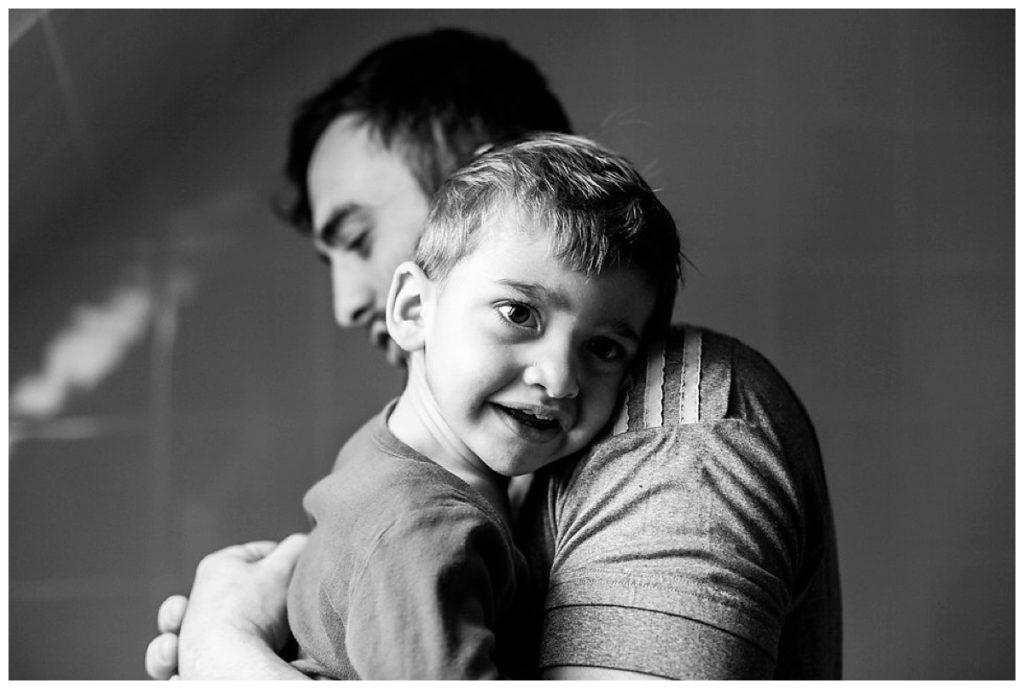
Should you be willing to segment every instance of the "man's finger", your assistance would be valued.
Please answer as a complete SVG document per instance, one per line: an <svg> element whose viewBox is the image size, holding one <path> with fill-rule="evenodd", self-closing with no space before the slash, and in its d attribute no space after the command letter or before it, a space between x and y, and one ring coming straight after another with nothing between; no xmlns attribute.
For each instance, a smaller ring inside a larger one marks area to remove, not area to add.
<svg viewBox="0 0 1024 689"><path fill-rule="evenodd" d="M164 633L152 640L147 647L145 658L146 673L152 678L158 680L167 680L177 675L178 638L176 634Z"/></svg>
<svg viewBox="0 0 1024 689"><path fill-rule="evenodd" d="M176 634L180 632L180 629L187 605L187 597L180 595L172 595L164 600L158 611L157 621L158 631L162 633L171 633Z"/></svg>

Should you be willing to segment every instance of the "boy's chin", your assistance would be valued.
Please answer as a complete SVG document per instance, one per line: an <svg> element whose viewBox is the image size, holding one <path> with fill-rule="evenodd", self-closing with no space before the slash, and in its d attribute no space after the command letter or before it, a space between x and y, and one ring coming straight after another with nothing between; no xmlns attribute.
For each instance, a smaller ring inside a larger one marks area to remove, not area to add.
<svg viewBox="0 0 1024 689"><path fill-rule="evenodd" d="M552 463L557 460L549 458L543 461L538 462L536 457L527 458L509 457L492 457L486 459L484 462L491 471L500 476L506 479L511 479L515 477L527 475L548 464Z"/></svg>

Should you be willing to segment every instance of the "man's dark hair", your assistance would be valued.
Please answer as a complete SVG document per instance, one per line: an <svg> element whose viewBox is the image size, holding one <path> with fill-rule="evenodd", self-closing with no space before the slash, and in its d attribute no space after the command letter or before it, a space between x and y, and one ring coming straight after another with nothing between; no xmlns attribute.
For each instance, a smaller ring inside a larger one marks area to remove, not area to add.
<svg viewBox="0 0 1024 689"><path fill-rule="evenodd" d="M317 142L330 124L340 116L354 114L390 150L398 152L429 199L449 174L471 160L480 146L505 142L534 131L571 132L569 119L536 66L501 40L456 29L443 29L394 40L372 51L345 74L331 82L326 88L303 103L291 129L285 175L294 193L280 210L286 219L302 231L310 230L311 212L307 183L308 167Z"/></svg>

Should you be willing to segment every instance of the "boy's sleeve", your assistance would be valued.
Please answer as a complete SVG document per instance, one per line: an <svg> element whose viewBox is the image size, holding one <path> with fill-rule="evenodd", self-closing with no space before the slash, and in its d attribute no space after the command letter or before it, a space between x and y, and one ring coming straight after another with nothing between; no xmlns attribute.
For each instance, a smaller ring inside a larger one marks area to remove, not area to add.
<svg viewBox="0 0 1024 689"><path fill-rule="evenodd" d="M541 667L584 666L618 669L676 678L692 677L711 678L770 677L792 586L802 554L799 485L781 459L781 449L756 428L736 419L634 432L607 441L574 471L552 508L557 539L547 599Z"/></svg>
<svg viewBox="0 0 1024 689"><path fill-rule="evenodd" d="M362 564L355 571L348 594L349 608L346 623L346 651L354 667L362 679L498 679L498 672L493 659L495 643L494 628L502 604L515 588L510 548L499 527L482 516L473 506L453 501L402 515L374 539Z"/></svg>

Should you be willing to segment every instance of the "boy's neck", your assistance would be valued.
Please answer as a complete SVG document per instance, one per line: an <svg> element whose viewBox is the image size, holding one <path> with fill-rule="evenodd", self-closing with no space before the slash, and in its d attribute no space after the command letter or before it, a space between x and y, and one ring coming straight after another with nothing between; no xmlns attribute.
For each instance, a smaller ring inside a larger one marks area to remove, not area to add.
<svg viewBox="0 0 1024 689"><path fill-rule="evenodd" d="M467 483L486 497L499 513L508 521L509 507L507 491L508 478L494 472L462 442L444 419L429 388L424 371L422 351L416 351L410 357L408 363L408 377L402 394L387 421L389 430L401 441Z"/></svg>

